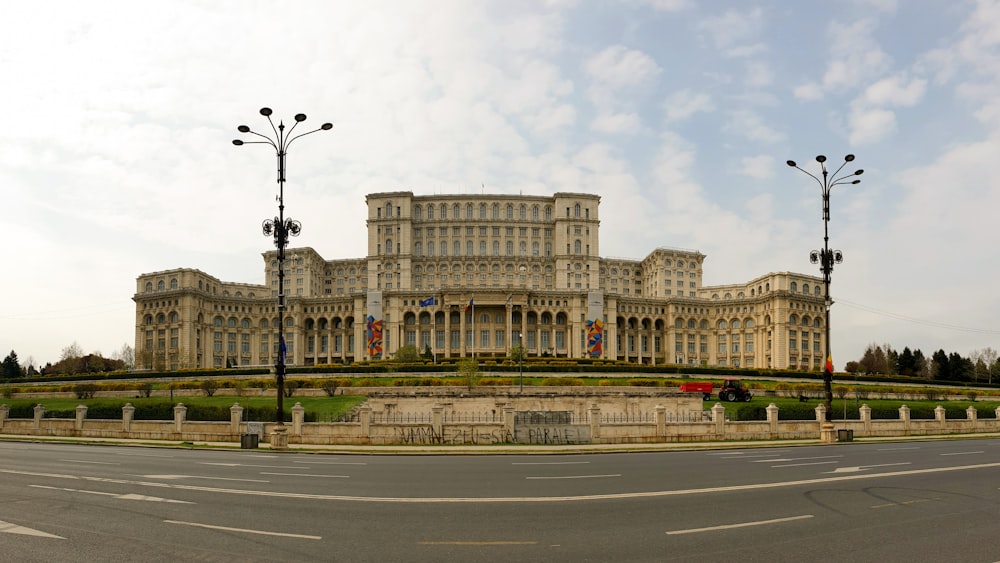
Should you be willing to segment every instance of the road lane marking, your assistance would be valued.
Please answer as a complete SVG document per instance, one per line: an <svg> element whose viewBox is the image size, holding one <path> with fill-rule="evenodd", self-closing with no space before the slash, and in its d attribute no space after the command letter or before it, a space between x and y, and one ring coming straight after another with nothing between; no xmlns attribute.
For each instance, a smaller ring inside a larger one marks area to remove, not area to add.
<svg viewBox="0 0 1000 563"><path fill-rule="evenodd" d="M798 516L766 520L723 525L709 527L681 530L667 531L666 535L676 535L707 532L746 527L766 525L781 523L813 518L813 515L802 515Z"/></svg>
<svg viewBox="0 0 1000 563"><path fill-rule="evenodd" d="M160 479L174 480L179 479L198 479L213 480L232 481L245 482L268 483L270 482L266 480L235 478L213 477L206 476L184 475L165 474L163 475L140 475L145 478Z"/></svg>
<svg viewBox="0 0 1000 563"><path fill-rule="evenodd" d="M0 533L7 533L40 537L58 539L66 539L63 537L33 529L17 525L2 521L0 521Z"/></svg>
<svg viewBox="0 0 1000 563"><path fill-rule="evenodd" d="M81 460L63 459L59 461L75 463L87 463L91 464L114 465L121 465L117 462L105 462L95 461Z"/></svg>
<svg viewBox="0 0 1000 563"><path fill-rule="evenodd" d="M39 485L29 485L29 487L80 493L107 496L122 500L130 500L154 502L174 503L185 504L194 504L196 503L186 501L176 500L150 496L140 495L132 493L126 494L112 493L100 491L93 491L77 489L55 487Z"/></svg>
<svg viewBox="0 0 1000 563"><path fill-rule="evenodd" d="M568 461L566 462L512 462L511 465L569 465L588 464L592 462L587 461Z"/></svg>
<svg viewBox="0 0 1000 563"><path fill-rule="evenodd" d="M289 473L265 472L260 472L261 475L293 476L302 477L312 477L335 478L350 478L346 475L331 475L311 474Z"/></svg>
<svg viewBox="0 0 1000 563"><path fill-rule="evenodd" d="M522 545L537 545L538 541L419 541L416 545L445 545L468 546L499 546Z"/></svg>
<svg viewBox="0 0 1000 563"><path fill-rule="evenodd" d="M190 522L170 520L164 520L165 523L197 527L215 530L254 534L301 539L322 540L321 536L275 532L260 530L245 529L221 526Z"/></svg>
<svg viewBox="0 0 1000 563"><path fill-rule="evenodd" d="M1000 462L943 467L831 476L797 480L700 488L568 496L514 497L371 497L238 489L229 489L186 484L129 480L125 479L0 469L0 473L48 478L123 484L213 493L266 497L331 501L371 502L409 504L468 503L539 503L592 501L685 496L716 493L778 489L791 487L810 486L840 482L944 473L975 470L1000 468Z"/></svg>
<svg viewBox="0 0 1000 563"><path fill-rule="evenodd" d="M604 475L589 475L567 476L529 476L524 478L528 480L543 480L566 479L577 479L598 478L617 477L621 477L621 474L606 474Z"/></svg>
<svg viewBox="0 0 1000 563"><path fill-rule="evenodd" d="M207 462L199 462L200 464L207 465L229 467L249 467L258 468L281 469L304 469L300 466L284 466L262 465L235 463Z"/></svg>
<svg viewBox="0 0 1000 563"><path fill-rule="evenodd" d="M328 465L353 465L362 466L369 465L365 462L334 462L312 461L305 462L301 461L294 461L293 463L307 464Z"/></svg>
<svg viewBox="0 0 1000 563"><path fill-rule="evenodd" d="M769 459L755 460L750 463L765 463L782 462L799 461L821 459L842 458L842 455L830 455L826 456L815 456L809 457L791 458Z"/></svg>
<svg viewBox="0 0 1000 563"><path fill-rule="evenodd" d="M904 501L892 503L888 503L879 505L874 505L870 508L875 509L905 505L941 500L940 498L933 498L931 499L917 499L908 501Z"/></svg>
<svg viewBox="0 0 1000 563"><path fill-rule="evenodd" d="M866 471L871 468L905 465L910 465L910 462L903 462L899 463L879 464L858 466L844 467L838 468L833 471L827 473L854 473L862 471Z"/></svg>
<svg viewBox="0 0 1000 563"><path fill-rule="evenodd" d="M876 451L896 451L913 450L917 450L921 448L919 447L913 446L915 447L903 447L885 448L881 448Z"/></svg>
<svg viewBox="0 0 1000 563"><path fill-rule="evenodd" d="M162 458L167 458L171 459L176 456L168 455L142 454L143 453L117 453L116 455L127 457L139 457Z"/></svg>
<svg viewBox="0 0 1000 563"><path fill-rule="evenodd" d="M825 461L821 462L812 462L791 464L773 465L772 468L796 467L803 466L807 466L829 464L834 464L839 463L836 461Z"/></svg>
<svg viewBox="0 0 1000 563"><path fill-rule="evenodd" d="M946 453L942 453L938 455L945 456L968 455L977 454L981 454L986 453L983 451L971 451L967 452L962 452Z"/></svg>

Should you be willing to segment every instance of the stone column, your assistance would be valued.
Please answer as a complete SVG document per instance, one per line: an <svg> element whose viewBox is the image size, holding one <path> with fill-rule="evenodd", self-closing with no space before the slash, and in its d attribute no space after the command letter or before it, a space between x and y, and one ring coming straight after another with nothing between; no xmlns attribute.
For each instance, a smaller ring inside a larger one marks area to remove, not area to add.
<svg viewBox="0 0 1000 563"><path fill-rule="evenodd" d="M174 408L174 431L177 433L182 433L183 428L183 424L186 418L186 414L187 408L183 403L178 403Z"/></svg>
<svg viewBox="0 0 1000 563"><path fill-rule="evenodd" d="M503 411L503 419L504 433L503 442L514 442L515 420L515 413L513 405L508 404L503 406L502 413Z"/></svg>
<svg viewBox="0 0 1000 563"><path fill-rule="evenodd" d="M1000 407L997 407L995 411L995 417L998 419L1000 419Z"/></svg>
<svg viewBox="0 0 1000 563"><path fill-rule="evenodd" d="M899 409L899 415L901 420L903 424L904 434L909 436L910 430L910 410L908 406L902 405Z"/></svg>
<svg viewBox="0 0 1000 563"><path fill-rule="evenodd" d="M435 441L440 443L443 442L443 406L439 404L435 404L432 408L432 430Z"/></svg>
<svg viewBox="0 0 1000 563"><path fill-rule="evenodd" d="M967 419L967 420L974 421L978 420L977 419L977 411L974 406L970 406L966 409Z"/></svg>
<svg viewBox="0 0 1000 563"><path fill-rule="evenodd" d="M934 409L935 416L935 420L938 422L939 428L942 432L946 430L947 426L946 414L946 410L943 406L939 405Z"/></svg>
<svg viewBox="0 0 1000 563"><path fill-rule="evenodd" d="M3 403L0 407L0 430L3 430L5 420L9 417L9 406Z"/></svg>
<svg viewBox="0 0 1000 563"><path fill-rule="evenodd" d="M778 418L779 408L774 403L770 403L765 409L768 423L772 438L777 437L778 431Z"/></svg>
<svg viewBox="0 0 1000 563"><path fill-rule="evenodd" d="M715 425L715 431L718 438L724 438L725 434L725 407L720 404L722 403L716 403L716 405L712 407L711 411L712 415L712 420Z"/></svg>
<svg viewBox="0 0 1000 563"><path fill-rule="evenodd" d="M302 428L304 421L305 408L297 401L291 410L292 414L292 434L296 436L302 436Z"/></svg>
<svg viewBox="0 0 1000 563"><path fill-rule="evenodd" d="M366 439L370 438L370 430L372 410L370 406L364 406L359 409L359 412L361 437Z"/></svg>
<svg viewBox="0 0 1000 563"><path fill-rule="evenodd" d="M234 403L230 409L231 417L230 421L231 427L231 434L240 434L240 425L241 425L244 408L237 403Z"/></svg>
<svg viewBox="0 0 1000 563"><path fill-rule="evenodd" d="M820 404L815 408L816 418L817 422L821 423L821 424L825 422L826 409L825 404Z"/></svg>
<svg viewBox="0 0 1000 563"><path fill-rule="evenodd" d="M590 419L591 441L592 443L600 438L600 424L601 412L600 407L596 404L592 404L589 410Z"/></svg>
<svg viewBox="0 0 1000 563"><path fill-rule="evenodd" d="M123 432L131 432L131 423L134 417L135 407L130 403L126 403L122 408L122 428Z"/></svg>
<svg viewBox="0 0 1000 563"><path fill-rule="evenodd" d="M45 408L42 404L37 404L34 408L33 429L41 429L41 422L45 412Z"/></svg>
<svg viewBox="0 0 1000 563"><path fill-rule="evenodd" d="M88 408L86 405L78 405L76 408L75 425L75 429L79 431L83 429L83 423L86 418L86 415Z"/></svg>
<svg viewBox="0 0 1000 563"><path fill-rule="evenodd" d="M656 436L665 436L666 432L666 407L662 405L655 405L656 419Z"/></svg>
<svg viewBox="0 0 1000 563"><path fill-rule="evenodd" d="M860 418L863 424L865 435L871 435L871 428L872 424L871 417L871 408L867 404L863 404L859 409Z"/></svg>
<svg viewBox="0 0 1000 563"><path fill-rule="evenodd" d="M272 433L270 437L270 446L272 450L284 450L288 448L288 427L282 424L275 424L272 428Z"/></svg>

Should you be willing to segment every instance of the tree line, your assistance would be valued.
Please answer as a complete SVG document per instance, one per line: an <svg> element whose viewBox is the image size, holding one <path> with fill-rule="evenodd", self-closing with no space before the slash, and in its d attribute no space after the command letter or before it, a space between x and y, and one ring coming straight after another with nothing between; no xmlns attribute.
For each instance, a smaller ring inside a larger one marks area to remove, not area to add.
<svg viewBox="0 0 1000 563"><path fill-rule="evenodd" d="M943 349L933 352L928 359L920 349L912 350L906 346L901 352L896 350L890 344L868 344L861 360L847 362L845 369L848 373L868 375L898 375L922 378L930 380L971 382L992 384L995 380L1000 381L1000 358L997 351L990 347L975 350L965 357L956 352L947 353Z"/></svg>
<svg viewBox="0 0 1000 563"><path fill-rule="evenodd" d="M12 350L3 360L0 364L0 379L12 379L40 375L70 375L84 373L94 373L132 369L134 365L134 352L132 347L126 343L110 357L105 357L99 352L85 354L79 345L75 342L63 349L59 359L56 363L47 362L43 367L36 366L33 359L29 357L27 361L22 365L16 352Z"/></svg>

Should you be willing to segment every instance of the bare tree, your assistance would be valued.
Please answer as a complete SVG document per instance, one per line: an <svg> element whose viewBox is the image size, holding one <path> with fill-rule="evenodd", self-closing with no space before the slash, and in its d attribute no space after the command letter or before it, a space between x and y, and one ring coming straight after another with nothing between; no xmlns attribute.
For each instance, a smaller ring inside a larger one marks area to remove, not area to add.
<svg viewBox="0 0 1000 563"><path fill-rule="evenodd" d="M113 358L124 362L126 369L131 370L135 368L135 352L133 347L127 343L124 343L118 351L114 353Z"/></svg>

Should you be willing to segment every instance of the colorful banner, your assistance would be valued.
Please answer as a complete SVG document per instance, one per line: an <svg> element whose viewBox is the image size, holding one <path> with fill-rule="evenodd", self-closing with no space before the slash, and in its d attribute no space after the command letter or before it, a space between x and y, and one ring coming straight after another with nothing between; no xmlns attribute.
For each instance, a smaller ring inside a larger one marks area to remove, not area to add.
<svg viewBox="0 0 1000 563"><path fill-rule="evenodd" d="M590 357L600 357L603 352L603 321L599 319L586 322L587 334L587 352Z"/></svg>
<svg viewBox="0 0 1000 563"><path fill-rule="evenodd" d="M367 316L367 340L368 354L370 359L380 359L383 351L383 320L375 320L373 316Z"/></svg>

